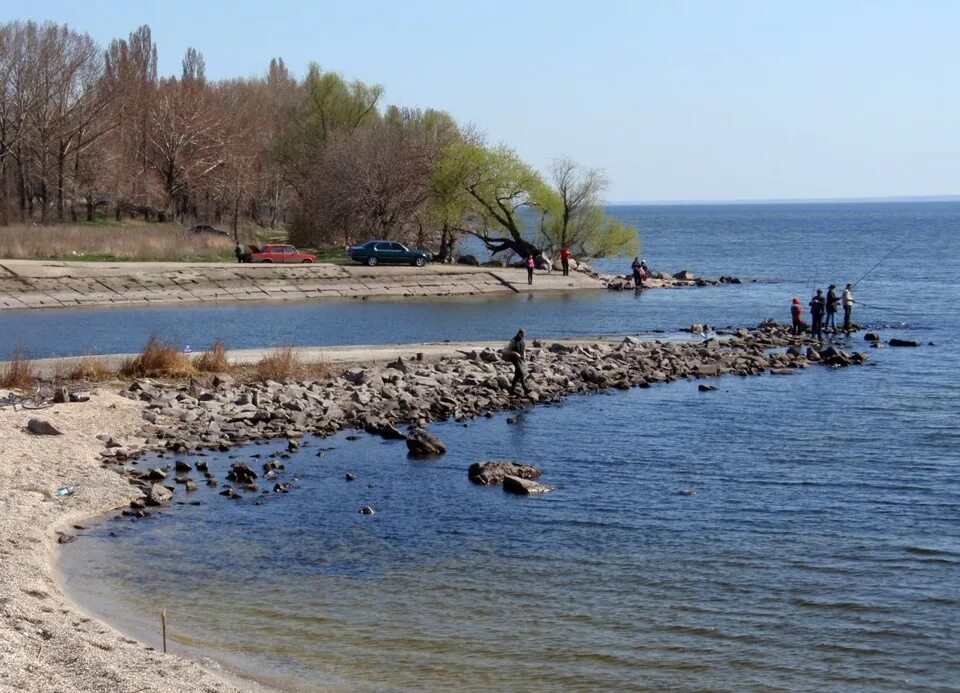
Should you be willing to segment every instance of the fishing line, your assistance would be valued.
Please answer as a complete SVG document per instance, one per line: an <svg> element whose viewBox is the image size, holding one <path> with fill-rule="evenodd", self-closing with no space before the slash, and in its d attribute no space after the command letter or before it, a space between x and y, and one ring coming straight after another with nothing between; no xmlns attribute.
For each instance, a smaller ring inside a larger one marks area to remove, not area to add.
<svg viewBox="0 0 960 693"><path fill-rule="evenodd" d="M902 240L886 254L874 265L869 269L858 279L850 286L855 287L891 256L910 238L905 234Z"/></svg>

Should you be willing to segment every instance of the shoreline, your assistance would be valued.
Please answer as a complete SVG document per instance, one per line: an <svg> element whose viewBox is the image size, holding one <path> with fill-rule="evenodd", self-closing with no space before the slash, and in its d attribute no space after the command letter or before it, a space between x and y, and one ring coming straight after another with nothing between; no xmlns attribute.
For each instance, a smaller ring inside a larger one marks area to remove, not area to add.
<svg viewBox="0 0 960 693"><path fill-rule="evenodd" d="M163 655L90 616L68 598L57 576L55 551L61 538L76 530L72 528L128 504L139 492L120 476L98 464L97 455L104 445L95 435L134 435L140 431L142 406L102 389L93 391L90 402L59 405L41 411L0 409L0 536L3 540L0 563L5 578L0 587L0 689L26 691L101 691L122 686L174 693L185 690L233 691L248 690L189 659ZM59 436L33 436L25 431L26 422L33 417L48 420L64 433ZM57 489L74 485L75 493L58 498Z"/></svg>
<svg viewBox="0 0 960 693"><path fill-rule="evenodd" d="M395 300L505 296L521 294L587 292L609 289L620 291L633 288L622 276L599 274L585 265L564 277L560 271L535 270L533 283L528 285L526 271L518 268L448 264L430 264L424 267L316 264L294 265L215 263L80 262L0 259L0 312L63 308L194 305L260 302L296 302L358 300ZM662 274L647 281L647 288L679 288L743 283L740 279L725 276L718 279L697 278L687 271L671 276Z"/></svg>
<svg viewBox="0 0 960 693"><path fill-rule="evenodd" d="M149 502L166 477L137 467L138 457L152 453L184 454L206 448L228 449L252 440L287 437L292 443L308 432L322 436L353 427L386 437L404 436L395 425L426 426L430 421L475 419L528 404L561 402L566 395L638 387L685 378L712 379L722 374L759 375L769 371L782 375L815 364L800 352L810 340L790 338L781 326L770 325L752 330L740 329L728 339L684 342L642 341L632 338L530 342L530 376L534 391L521 400L502 391L512 369L489 344L436 344L435 360L403 361L403 353L425 349L423 345L364 348L365 367L355 367L321 382L235 385L228 376L216 376L210 386L138 380L117 395L115 382L94 389L90 402L58 405L38 411L0 410L0 467L0 536L16 547L0 553L0 565L10 577L0 589L0 684L32 691L75 690L100 690L123 683L154 686L159 691L194 689L232 691L260 685L252 678L239 684L187 657L159 654L108 625L88 618L68 597L57 577L53 559L59 536L68 542L76 524L127 506L126 515L149 514ZM65 436L31 436L22 430L28 418L42 418L63 429ZM57 488L76 484L76 494L57 499ZM160 493L159 505L183 494L177 484L171 494ZM796 353L768 352L791 345ZM27 474L32 483L16 485ZM26 546L17 539L29 533ZM38 627L39 638L27 631Z"/></svg>

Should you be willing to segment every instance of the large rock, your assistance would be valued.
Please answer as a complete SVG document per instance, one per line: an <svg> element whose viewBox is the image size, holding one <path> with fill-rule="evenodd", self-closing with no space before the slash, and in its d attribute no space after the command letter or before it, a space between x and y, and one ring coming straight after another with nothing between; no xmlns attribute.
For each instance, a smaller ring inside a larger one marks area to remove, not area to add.
<svg viewBox="0 0 960 693"><path fill-rule="evenodd" d="M465 255L460 255L457 261L459 264L470 265L476 266L480 264L476 256L471 254L463 254Z"/></svg>
<svg viewBox="0 0 960 693"><path fill-rule="evenodd" d="M553 489L549 487L534 481L514 476L507 475L503 478L502 485L504 491L520 495L532 495L546 493Z"/></svg>
<svg viewBox="0 0 960 693"><path fill-rule="evenodd" d="M872 332L867 332L864 336L865 341L872 342L880 342L880 335L876 332Z"/></svg>
<svg viewBox="0 0 960 693"><path fill-rule="evenodd" d="M447 449L444 443L424 429L419 427L412 430L409 436L406 438L409 454L414 457L428 457L437 456L445 453Z"/></svg>
<svg viewBox="0 0 960 693"><path fill-rule="evenodd" d="M500 484L506 476L511 476L529 480L538 478L541 474L540 470L532 466L509 460L491 460L472 464L468 470L468 477L473 483L481 485L493 485Z"/></svg>
<svg viewBox="0 0 960 693"><path fill-rule="evenodd" d="M691 281L695 279L693 272L685 269L674 274L672 278L678 280Z"/></svg>
<svg viewBox="0 0 960 693"><path fill-rule="evenodd" d="M147 505L156 506L162 505L168 503L172 500L173 494L168 488L160 484L155 484L151 485L147 493L146 500Z"/></svg>
<svg viewBox="0 0 960 693"><path fill-rule="evenodd" d="M62 435L61 431L45 420L37 419L29 419L27 426L27 431L36 435Z"/></svg>
<svg viewBox="0 0 960 693"><path fill-rule="evenodd" d="M919 347L920 345L919 341L893 338L888 341L889 346L894 347Z"/></svg>

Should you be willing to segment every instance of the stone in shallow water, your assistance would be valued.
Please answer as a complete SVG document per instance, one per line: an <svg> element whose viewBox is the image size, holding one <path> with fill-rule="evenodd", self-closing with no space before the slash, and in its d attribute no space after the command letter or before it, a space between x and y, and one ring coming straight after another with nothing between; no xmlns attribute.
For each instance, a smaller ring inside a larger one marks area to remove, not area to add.
<svg viewBox="0 0 960 693"><path fill-rule="evenodd" d="M530 495L543 494L552 490L551 488L537 482L510 475L503 476L502 486L504 491L520 495Z"/></svg>

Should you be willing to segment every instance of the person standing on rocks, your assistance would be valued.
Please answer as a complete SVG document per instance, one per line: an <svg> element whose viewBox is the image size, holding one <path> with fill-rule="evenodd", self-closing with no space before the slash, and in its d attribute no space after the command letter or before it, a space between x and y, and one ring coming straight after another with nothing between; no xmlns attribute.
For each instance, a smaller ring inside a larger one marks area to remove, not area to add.
<svg viewBox="0 0 960 693"><path fill-rule="evenodd" d="M533 281L533 275L535 264L535 260L533 255L531 252L526 258L524 262L527 272L528 285L532 285Z"/></svg>
<svg viewBox="0 0 960 693"><path fill-rule="evenodd" d="M563 276L569 276L569 262L571 255L571 253L568 247L564 246L561 250L560 255L562 268L562 272Z"/></svg>
<svg viewBox="0 0 960 693"><path fill-rule="evenodd" d="M852 328L852 324L851 320L852 316L852 307L856 302L854 299L852 292L852 286L849 282L845 288L842 295L842 304L844 312L844 330L849 332Z"/></svg>
<svg viewBox="0 0 960 693"><path fill-rule="evenodd" d="M812 337L821 341L823 340L823 323L825 307L825 300L822 289L817 289L816 293L809 303L811 310L811 326L810 331Z"/></svg>
<svg viewBox="0 0 960 693"><path fill-rule="evenodd" d="M791 308L792 330L792 335L800 335L804 330L804 324L802 320L803 309L798 298L794 296Z"/></svg>
<svg viewBox="0 0 960 693"><path fill-rule="evenodd" d="M514 376L510 388L511 392L516 393L516 388L519 383L526 395L530 390L526 382L523 364L525 357L525 344L524 340L525 334L523 329L519 329L516 335L502 352L504 360L512 364L514 368Z"/></svg>
<svg viewBox="0 0 960 693"><path fill-rule="evenodd" d="M836 330L836 317L837 309L840 303L840 299L836 291L836 285L831 284L828 288L826 299L826 315L824 328L832 328L835 333Z"/></svg>

